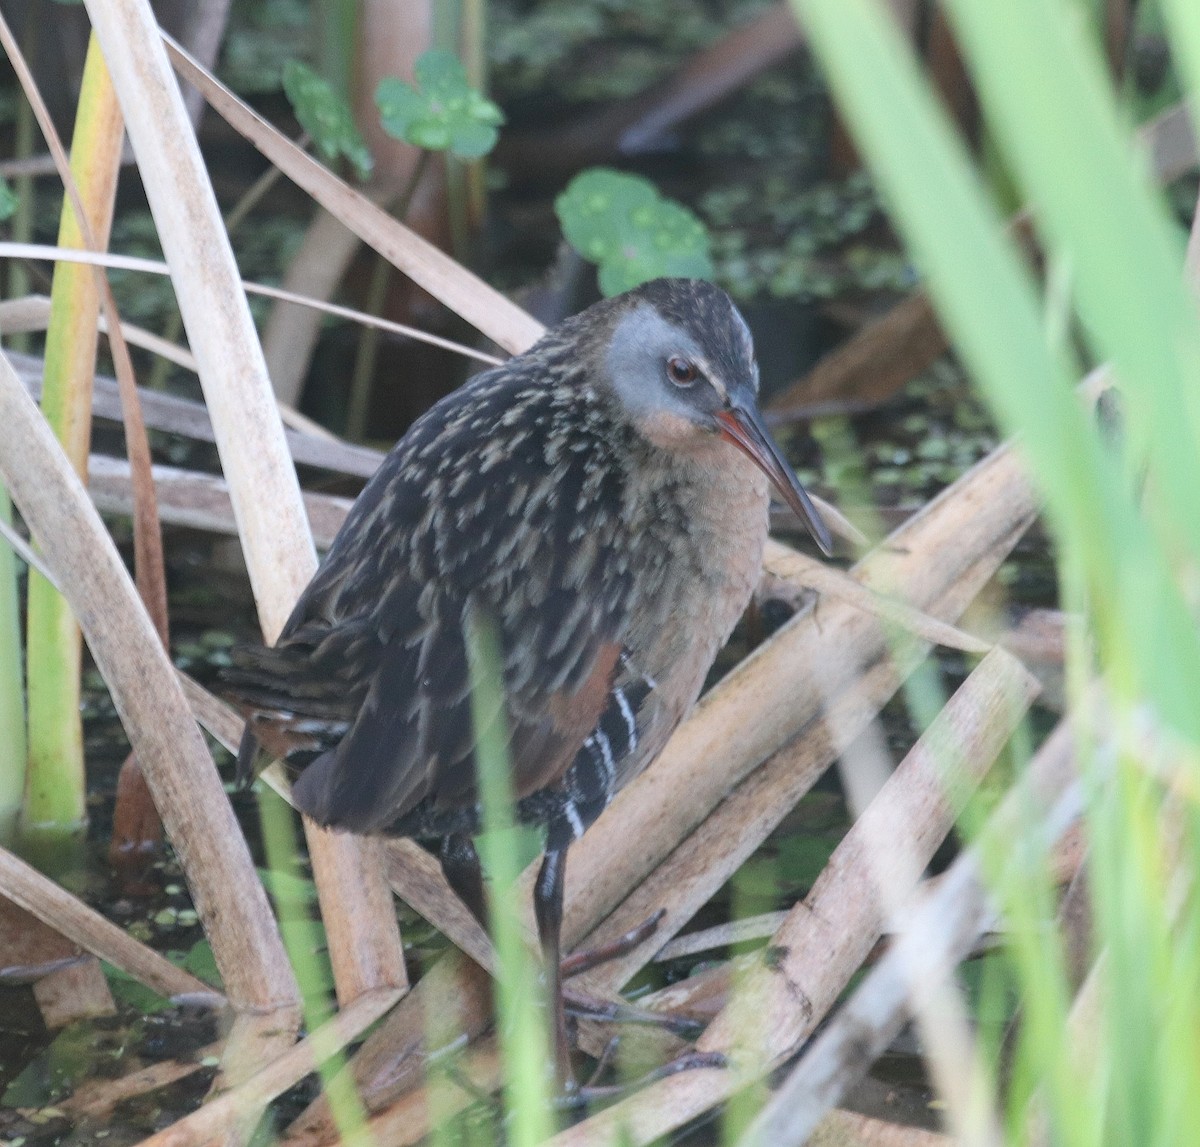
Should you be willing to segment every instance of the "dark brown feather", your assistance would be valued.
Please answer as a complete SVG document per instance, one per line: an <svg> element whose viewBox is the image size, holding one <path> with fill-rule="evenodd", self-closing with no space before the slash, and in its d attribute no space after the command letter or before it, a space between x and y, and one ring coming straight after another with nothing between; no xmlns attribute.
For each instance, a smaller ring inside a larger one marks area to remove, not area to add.
<svg viewBox="0 0 1200 1147"><path fill-rule="evenodd" d="M648 763L697 694L708 665L750 595L766 533L766 480L712 429L689 431L671 392L654 398L657 375L647 375L645 396L615 382L608 355L615 344L637 357L642 338L678 328L680 341L700 348L706 369L722 382L695 394L694 416L702 428L736 385L741 400L753 402L756 375L748 331L727 297L709 284L674 280L652 283L565 321L528 353L472 380L419 418L367 484L273 649L239 649L225 678L235 699L249 711L251 734L294 769L296 805L322 823L355 831L437 835L475 831L477 792L464 625L471 615L491 620L500 644L511 769L522 819L549 821L555 838L581 833L617 788ZM659 443L654 425L694 434L677 451ZM613 335L632 323L637 334L622 344ZM247 740L238 765L248 766L255 747Z"/></svg>
<svg viewBox="0 0 1200 1147"><path fill-rule="evenodd" d="M294 742L290 756L304 770L294 792L299 805L320 821L360 831L377 830L428 798L442 808L475 803L474 765L463 622L469 603L494 617L501 637L515 787L521 797L561 777L604 707L629 610L631 578L606 559L622 532L624 474L612 461L611 443L629 435L596 396L564 376L565 386L547 387L544 360L535 374L509 366L479 377L429 412L396 447L358 499L320 570L302 597L274 649L240 649L226 678L236 699L260 713L255 735L277 749ZM313 719L327 720L331 735L321 744Z"/></svg>

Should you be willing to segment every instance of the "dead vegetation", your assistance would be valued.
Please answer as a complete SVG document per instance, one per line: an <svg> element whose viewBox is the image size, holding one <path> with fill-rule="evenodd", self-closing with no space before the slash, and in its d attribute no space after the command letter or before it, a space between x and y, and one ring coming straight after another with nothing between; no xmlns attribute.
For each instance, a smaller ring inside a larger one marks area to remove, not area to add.
<svg viewBox="0 0 1200 1147"><path fill-rule="evenodd" d="M986 931L998 928L970 851L929 889L922 871L1038 692L1038 682L1003 644L955 628L1036 517L1037 505L1016 449L1004 445L868 552L845 575L773 542L765 575L816 598L707 694L651 769L629 787L571 853L564 938L569 948L603 946L661 909L660 927L637 948L573 981L587 995L611 1002L737 870L830 765L841 758L857 802L857 819L809 895L770 926L769 957L723 965L641 1001L643 1007L705 1022L696 1049L724 1054L728 1062L655 1082L557 1135L555 1144L608 1144L619 1129L641 1144L681 1126L785 1064L787 1073L751 1130L761 1143L943 1141L832 1111L910 1016L918 1021L936 1085L947 1094L971 1088L960 1049L971 1033L945 1000L946 976ZM95 509L131 511L138 477L120 461L92 459L89 491L77 480L29 395L35 364L0 360L0 469L54 579L70 602L114 698L193 895L226 985L223 996L173 966L7 852L0 851L0 894L80 951L105 959L160 993L225 1009L234 1021L219 1046L221 1084L197 1111L146 1142L201 1146L240 1136L275 1098L382 1018L347 1066L380 1143L418 1143L430 1130L430 1111L444 1116L499 1086L500 1061L490 1028L489 943L423 850L408 842L375 843L307 831L341 1008L333 1020L299 1040L299 993L276 926L196 722L231 747L241 733L237 715L173 669L148 614ZM216 440L225 476L155 469L160 518L240 536L267 639L273 638L315 566L312 536L326 543L347 509L347 500L299 491L292 459L361 477L374 463L372 453L296 428L285 434L238 276L171 71L172 66L283 171L367 243L505 350L519 352L539 335L538 323L298 150L172 44L164 44L143 5L91 6L160 231L208 409L144 395L145 424ZM892 364L881 385L897 388L945 348L929 305L914 295L816 370L818 398L844 392L869 365ZM888 780L878 783L877 717L934 642L980 658L965 682ZM1038 816L1047 845L1066 839L1077 815L1069 723L1064 720L983 832L1003 839L1016 817ZM390 897L401 896L460 948L410 987ZM195 1065L178 1064L93 1086L62 1106L70 1114L105 1112L120 1099L173 1082ZM1147 132L1163 180L1196 161L1184 113L1175 109ZM431 1015L466 1038L458 1080L425 1071ZM316 1147L339 1137L328 1104L321 1098L292 1125L283 1142ZM886 932L896 937L841 1008L831 1011ZM28 933L6 960L38 965L46 931ZM579 1044L599 1055L606 1035L585 1021ZM101 385L96 410L111 417L120 403ZM1080 857L1064 852L1064 883ZM661 1051L681 1050L677 1035Z"/></svg>

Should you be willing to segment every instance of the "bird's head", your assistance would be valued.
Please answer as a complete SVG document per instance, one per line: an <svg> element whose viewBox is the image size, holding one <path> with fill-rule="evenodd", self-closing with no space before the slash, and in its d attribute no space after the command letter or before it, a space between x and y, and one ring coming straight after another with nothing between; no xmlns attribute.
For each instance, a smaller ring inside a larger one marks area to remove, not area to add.
<svg viewBox="0 0 1200 1147"><path fill-rule="evenodd" d="M766 475L803 522L824 553L830 554L833 542L828 529L766 427L758 407L758 369L748 326L727 294L704 280L656 279L610 301L613 327L603 349L604 377L635 427L643 436L662 448L684 451L718 437L744 452Z"/></svg>

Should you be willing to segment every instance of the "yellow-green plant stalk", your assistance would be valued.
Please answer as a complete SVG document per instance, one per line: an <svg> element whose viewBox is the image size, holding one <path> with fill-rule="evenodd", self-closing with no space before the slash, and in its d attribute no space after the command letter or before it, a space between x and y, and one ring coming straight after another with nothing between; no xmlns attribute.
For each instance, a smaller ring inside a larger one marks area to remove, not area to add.
<svg viewBox="0 0 1200 1147"><path fill-rule="evenodd" d="M20 638L19 602L17 588L17 557L6 543L0 542L0 845L10 844L15 834L23 798L26 752L26 736ZM0 516L11 525L11 504L7 491L0 487Z"/></svg>
<svg viewBox="0 0 1200 1147"><path fill-rule="evenodd" d="M309 917L305 907L286 904L272 881L272 888L285 946L301 990L305 1024L309 1032L316 1032L333 1013L328 969L322 970L320 956L324 936L316 921ZM344 1070L346 1059L344 1054L315 1045L318 1059L318 1071L342 1144L346 1147L374 1147L375 1141L365 1130L366 1113L350 1072ZM299 850L294 813L282 798L260 781L258 808L268 871L286 877L295 877Z"/></svg>
<svg viewBox="0 0 1200 1147"><path fill-rule="evenodd" d="M471 688L471 703L484 831L478 842L480 854L491 880L488 892L489 922L497 960L497 1025L504 1067L509 1143L514 1147L532 1147L545 1141L552 1132L546 1070L549 1054L548 1035L544 1018L555 1001L540 1000L538 971L520 930L521 913L515 899L523 863L513 815L514 798L509 768L508 737L502 675L503 663L498 632L490 617L475 615L465 633Z"/></svg>
<svg viewBox="0 0 1200 1147"><path fill-rule="evenodd" d="M31 571L29 588L27 673L29 717L29 754L22 831L25 836L71 831L82 825L86 816L79 678L81 650L80 631L65 601L46 581ZM42 408L78 473L85 477L91 434L91 408L100 297L92 267L61 263L56 267L51 296L51 319L47 330ZM107 245L123 135L121 111L97 42L93 36L86 58L70 162L95 242ZM69 202L64 202L58 240L60 246L83 248L83 234Z"/></svg>

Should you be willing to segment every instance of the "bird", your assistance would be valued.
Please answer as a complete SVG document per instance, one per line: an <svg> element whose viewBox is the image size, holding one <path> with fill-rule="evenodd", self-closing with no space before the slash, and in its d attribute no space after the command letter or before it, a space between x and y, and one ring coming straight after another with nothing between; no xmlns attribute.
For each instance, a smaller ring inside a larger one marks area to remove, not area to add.
<svg viewBox="0 0 1200 1147"><path fill-rule="evenodd" d="M664 277L599 302L556 325L526 352L474 377L419 416L367 482L273 647L235 647L224 686L247 717L236 769L245 784L263 753L282 760L293 780L292 803L323 827L436 841L447 882L486 928L486 896L473 838L482 827L471 705L470 633L485 625L495 639L516 821L545 828L545 853L533 892L534 910L553 1019L559 1083L571 1083L559 964L566 854L620 790L651 763L696 700L715 657L749 603L761 569L773 485L828 556L831 533L767 429L758 407L758 371L749 327L727 293L705 280Z"/></svg>

